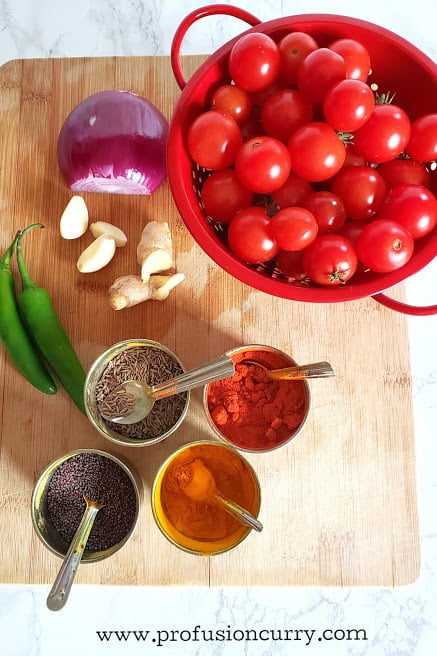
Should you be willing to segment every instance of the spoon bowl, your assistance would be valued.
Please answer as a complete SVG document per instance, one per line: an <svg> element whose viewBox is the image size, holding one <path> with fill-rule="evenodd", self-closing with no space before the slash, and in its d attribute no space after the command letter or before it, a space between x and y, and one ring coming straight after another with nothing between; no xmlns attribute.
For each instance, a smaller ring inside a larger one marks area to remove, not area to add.
<svg viewBox="0 0 437 656"><path fill-rule="evenodd" d="M247 510L235 502L223 496L217 489L215 480L212 472L208 469L200 458L196 458L190 465L191 478L181 486L186 496L195 501L213 501L221 506L236 519L245 525L259 532L263 529L261 522Z"/></svg>
<svg viewBox="0 0 437 656"><path fill-rule="evenodd" d="M50 610L57 611L64 607L66 603L75 577L83 555L91 531L98 512L104 506L98 502L90 499L84 495L86 506L83 516L64 559L57 576L47 598L47 606Z"/></svg>
<svg viewBox="0 0 437 656"><path fill-rule="evenodd" d="M106 420L121 424L134 424L144 419L151 411L156 400L181 393L217 380L233 376L235 372L235 366L233 360L226 355L202 366L152 386L142 381L129 380L119 385L109 393L99 407L100 414Z"/></svg>

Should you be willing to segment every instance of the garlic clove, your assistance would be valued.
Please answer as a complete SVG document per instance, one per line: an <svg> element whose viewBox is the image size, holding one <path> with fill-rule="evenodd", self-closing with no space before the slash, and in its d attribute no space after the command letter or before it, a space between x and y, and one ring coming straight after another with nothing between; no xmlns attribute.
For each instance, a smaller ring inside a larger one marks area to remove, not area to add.
<svg viewBox="0 0 437 656"><path fill-rule="evenodd" d="M63 238L68 240L80 238L86 231L88 227L89 215L87 207L83 198L77 195L71 197L61 216L60 223L60 233Z"/></svg>
<svg viewBox="0 0 437 656"><path fill-rule="evenodd" d="M90 229L94 237L96 238L103 234L106 234L112 236L114 240L117 247L124 247L127 243L127 237L125 233L118 227L106 222L102 221L98 221L90 224Z"/></svg>
<svg viewBox="0 0 437 656"><path fill-rule="evenodd" d="M77 262L77 268L82 273L89 273L97 271L105 267L112 259L116 250L116 246L114 238L110 235L102 234L93 241L80 255Z"/></svg>

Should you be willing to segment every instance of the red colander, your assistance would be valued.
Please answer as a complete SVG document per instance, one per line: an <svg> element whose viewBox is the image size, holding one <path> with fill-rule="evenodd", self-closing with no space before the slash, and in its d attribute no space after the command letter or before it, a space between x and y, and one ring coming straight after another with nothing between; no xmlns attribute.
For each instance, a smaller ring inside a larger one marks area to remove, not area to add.
<svg viewBox="0 0 437 656"><path fill-rule="evenodd" d="M219 85L230 82L227 66L230 50L241 35L230 40L207 59L187 82L181 69L180 48L185 34L193 23L206 16L224 14L238 18L253 26L246 32L261 31L278 41L290 31L302 31L311 34L322 47L339 38L353 38L359 41L368 49L372 64L372 72L368 82L378 84L378 90L396 92L396 103L404 109L412 120L423 114L437 112L437 65L416 47L391 31L369 22L349 17L327 14L306 14L284 17L262 23L254 16L241 8L220 4L203 7L188 14L179 26L174 36L171 51L171 63L176 80L182 91L170 123L167 158L169 183L176 205L185 224L200 247L223 269L237 279L254 288L275 296L296 301L326 303L350 301L370 296L387 307L412 316L437 314L437 305L422 307L411 306L388 297L382 292L402 282L432 261L437 256L437 228L426 236L416 241L413 256L402 268L387 274L379 274L368 271L357 273L343 286L325 287L285 280L272 265L247 265L232 254L227 246L224 228L211 221L205 213L200 198L200 191L208 173L192 162L186 147L186 137L189 125L200 112L210 107L211 95Z"/></svg>

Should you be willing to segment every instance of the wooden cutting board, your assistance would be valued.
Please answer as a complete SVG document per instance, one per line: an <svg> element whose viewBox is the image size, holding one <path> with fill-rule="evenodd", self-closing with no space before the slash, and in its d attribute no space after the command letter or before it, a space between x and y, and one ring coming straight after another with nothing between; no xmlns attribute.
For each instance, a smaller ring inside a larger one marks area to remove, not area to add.
<svg viewBox="0 0 437 656"><path fill-rule="evenodd" d="M186 422L171 439L149 448L118 448L98 435L62 391L50 398L35 391L14 369L0 344L1 453L0 476L0 583L52 583L61 561L44 548L33 531L30 516L30 496L37 477L51 460L75 448L98 447L129 458L142 477L146 491L138 527L131 541L111 559L79 569L79 583L223 585L363 585L394 586L410 583L419 575L419 550L411 383L406 318L368 299L342 304L307 304L277 299L243 285L218 268L193 241L175 207L166 183L150 197L85 194L92 220L108 220L123 227L130 241L106 269L94 274L78 274L76 257L91 240L90 233L71 243L60 239L59 218L72 193L65 185L56 166L56 139L63 121L74 106L91 93L108 88L130 89L151 99L169 119L179 94L167 57L14 60L0 68L0 245L3 252L17 229L41 220L47 229L28 234L24 249L32 277L49 290L60 316L86 368L106 348L120 339L142 337L158 340L174 350L188 369L240 344L263 343L282 348L301 363L329 359L337 373L334 379L311 381L312 414L298 440L269 454L248 456L260 478L263 496L261 518L265 528L228 554L211 558L186 555L167 542L154 524L150 506L150 488L159 465L168 454L187 441L214 437L203 416L200 390L194 391ZM107 289L117 276L137 271L135 248L146 220L168 220L174 237L178 268L187 278L165 302L148 302L129 310L114 312L108 304ZM187 73L199 64L200 58L189 57L184 61Z"/></svg>

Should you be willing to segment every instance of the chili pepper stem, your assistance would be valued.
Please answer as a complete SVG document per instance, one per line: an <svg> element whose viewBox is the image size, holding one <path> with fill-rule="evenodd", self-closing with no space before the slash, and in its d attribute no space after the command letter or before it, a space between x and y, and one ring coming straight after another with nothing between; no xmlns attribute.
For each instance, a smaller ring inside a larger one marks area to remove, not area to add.
<svg viewBox="0 0 437 656"><path fill-rule="evenodd" d="M21 243L22 239L26 233L32 229L37 227L44 228L44 225L40 223L36 223L28 226L23 230L18 232L16 238L17 262L19 271L21 279L22 290L33 288L37 289L37 286L30 276L27 268L21 253Z"/></svg>

